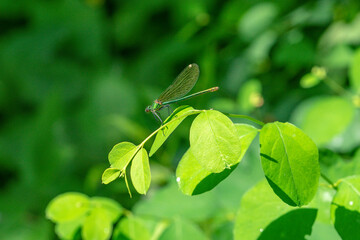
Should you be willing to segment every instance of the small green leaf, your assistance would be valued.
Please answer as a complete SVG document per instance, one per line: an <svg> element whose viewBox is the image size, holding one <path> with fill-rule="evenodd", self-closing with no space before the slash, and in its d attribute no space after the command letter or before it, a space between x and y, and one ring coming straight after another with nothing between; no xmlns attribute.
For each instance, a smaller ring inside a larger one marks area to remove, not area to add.
<svg viewBox="0 0 360 240"><path fill-rule="evenodd" d="M102 182L103 184L107 184L113 181L119 177L121 173L120 169L114 168L107 168L103 173L102 178Z"/></svg>
<svg viewBox="0 0 360 240"><path fill-rule="evenodd" d="M111 222L114 222L119 218L123 211L123 209L120 204L113 200L108 198L102 197L92 197L90 201L91 206L95 209L96 208L101 208L108 216Z"/></svg>
<svg viewBox="0 0 360 240"><path fill-rule="evenodd" d="M134 154L137 149L135 145L129 142L122 142L115 145L110 152L108 157L112 168L116 168L121 170L121 171L125 170L126 167L131 160Z"/></svg>
<svg viewBox="0 0 360 240"><path fill-rule="evenodd" d="M343 239L360 239L360 176L356 175L342 179L339 185L331 206L331 217L334 223L335 228L339 234Z"/></svg>
<svg viewBox="0 0 360 240"><path fill-rule="evenodd" d="M233 165L230 169L226 169L219 173L212 173L202 167L195 158L191 152L191 147L184 155L178 165L176 173L177 179L178 184L181 191L185 194L190 195L194 195L203 193L212 189L219 183L224 179L235 169L237 165ZM253 140L257 134L258 130L254 127L250 125L244 124L235 124L236 129L241 143L241 153L238 162L240 162L247 150Z"/></svg>
<svg viewBox="0 0 360 240"><path fill-rule="evenodd" d="M91 212L86 218L83 225L82 232L82 236L84 240L106 240L110 238L112 231L112 224L111 220L107 214L103 209L99 208L94 208Z"/></svg>
<svg viewBox="0 0 360 240"><path fill-rule="evenodd" d="M192 153L201 166L208 170L208 171L218 173L222 171L226 168L229 168L237 163L241 153L241 144L238 138L235 126L224 114L214 110L208 110L210 111L205 111L195 118L190 129L190 144L192 151Z"/></svg>
<svg viewBox="0 0 360 240"><path fill-rule="evenodd" d="M350 78L350 82L351 86L356 93L360 94L360 48L358 48L355 53L353 57L353 59L350 68L349 67L350 72L349 74Z"/></svg>
<svg viewBox="0 0 360 240"><path fill-rule="evenodd" d="M260 133L260 151L262 166L267 179L274 191L282 200L290 205L302 206L310 202L317 190L319 181L320 171L318 160L318 150L314 142L305 134L301 130L289 123L284 123L276 122L266 124L262 129Z"/></svg>
<svg viewBox="0 0 360 240"><path fill-rule="evenodd" d="M186 220L181 218L175 218L175 219L168 227L163 233L160 237L159 240L169 240L167 239L176 240L181 240L194 239L198 240L207 239L205 235L197 225Z"/></svg>
<svg viewBox="0 0 360 240"><path fill-rule="evenodd" d="M177 127L188 115L184 116L186 114L190 114L190 112L194 110L191 106L183 105L185 106L181 106L174 110L174 111L164 122L164 124L172 120L174 120L173 122L166 127L159 131L156 136L153 144L150 150L149 156L151 157L162 145L171 134ZM174 119L178 118L175 121Z"/></svg>
<svg viewBox="0 0 360 240"><path fill-rule="evenodd" d="M307 74L305 74L300 80L300 86L304 88L310 88L315 86L319 84L317 83L320 83L321 79L314 75L315 74L309 73Z"/></svg>
<svg viewBox="0 0 360 240"><path fill-rule="evenodd" d="M127 218L122 218L121 220L114 230L113 239L114 240L133 239L150 240L151 236L149 230L145 225L145 224L142 219L130 216Z"/></svg>
<svg viewBox="0 0 360 240"><path fill-rule="evenodd" d="M90 204L88 196L80 193L70 192L59 195L52 200L50 202L47 207L46 212L46 217L51 220L55 222L60 223L74 220L81 217L86 214L89 210L89 206Z"/></svg>
<svg viewBox="0 0 360 240"><path fill-rule="evenodd" d="M134 186L137 192L141 194L146 194L146 193L149 188L151 180L151 175L149 163L149 159L147 153L147 151L143 148L138 151L138 152L135 156L132 162L130 176L131 174L131 179Z"/></svg>
<svg viewBox="0 0 360 240"><path fill-rule="evenodd" d="M235 222L234 233L234 240L247 239L247 240L264 239L305 239L305 236L311 234L312 226L316 217L316 209L297 208L291 207L283 202L277 197L273 193L266 181L262 181L251 189L243 196Z"/></svg>

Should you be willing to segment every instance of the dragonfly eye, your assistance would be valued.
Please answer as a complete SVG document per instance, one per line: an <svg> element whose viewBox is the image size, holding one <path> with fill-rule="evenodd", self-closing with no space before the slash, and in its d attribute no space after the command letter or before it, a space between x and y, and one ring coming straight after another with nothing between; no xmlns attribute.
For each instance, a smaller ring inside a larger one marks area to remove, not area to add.
<svg viewBox="0 0 360 240"><path fill-rule="evenodd" d="M147 113L150 112L150 107L148 105L145 109L146 114Z"/></svg>

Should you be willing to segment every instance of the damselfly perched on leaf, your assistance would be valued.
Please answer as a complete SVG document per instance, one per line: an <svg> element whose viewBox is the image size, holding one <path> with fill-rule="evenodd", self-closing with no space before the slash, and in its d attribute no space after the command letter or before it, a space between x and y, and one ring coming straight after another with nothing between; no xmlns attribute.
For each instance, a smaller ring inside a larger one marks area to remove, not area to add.
<svg viewBox="0 0 360 240"><path fill-rule="evenodd" d="M181 101L193 97L210 92L218 91L219 87L214 87L186 96L185 95L193 88L197 81L199 76L199 66L195 63L189 65L181 72L170 86L153 102L153 104L146 107L145 112L152 112L155 117L162 123L161 119L157 112L163 108L168 108L169 104Z"/></svg>

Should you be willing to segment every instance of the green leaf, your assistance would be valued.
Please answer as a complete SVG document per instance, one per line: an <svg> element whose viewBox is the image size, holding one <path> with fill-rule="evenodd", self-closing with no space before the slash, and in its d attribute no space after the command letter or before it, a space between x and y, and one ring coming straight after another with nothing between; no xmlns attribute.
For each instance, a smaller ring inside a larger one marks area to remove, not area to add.
<svg viewBox="0 0 360 240"><path fill-rule="evenodd" d="M134 217L130 216L127 218L123 218L116 227L114 231L113 238L113 240L137 239L146 240L150 240L150 232L141 219Z"/></svg>
<svg viewBox="0 0 360 240"><path fill-rule="evenodd" d="M360 239L360 176L356 175L341 180L331 206L331 217L334 223L335 228L339 234L343 239Z"/></svg>
<svg viewBox="0 0 360 240"><path fill-rule="evenodd" d="M309 203L314 196L318 187L320 172L318 160L318 150L314 142L305 134L301 130L289 123L284 123L276 122L267 124L263 127L260 133L260 152L262 165L266 178L276 194L285 202L293 206L301 206Z"/></svg>
<svg viewBox="0 0 360 240"><path fill-rule="evenodd" d="M360 94L360 48L358 48L355 53L353 57L353 59L351 65L349 69L350 73L349 71L350 82L351 86L356 93Z"/></svg>
<svg viewBox="0 0 360 240"><path fill-rule="evenodd" d="M110 163L112 168L120 169L122 172L126 168L128 164L131 160L134 154L137 149L136 147L133 143L127 142L122 142L115 145L110 152L108 156L109 160Z"/></svg>
<svg viewBox="0 0 360 240"><path fill-rule="evenodd" d="M226 168L229 168L237 163L241 153L241 144L238 138L235 126L224 114L214 110L208 110L210 111L205 111L195 118L190 129L190 144L192 151L192 153L198 162L206 169L211 172L219 173Z"/></svg>
<svg viewBox="0 0 360 240"><path fill-rule="evenodd" d="M121 173L121 170L116 168L107 168L103 173L102 178L102 182L103 184L107 184L113 181L119 177Z"/></svg>
<svg viewBox="0 0 360 240"><path fill-rule="evenodd" d="M210 190L213 188L224 179L235 169L237 165L233 165L230 169L226 169L219 173L212 173L201 166L195 158L191 152L191 147L184 155L179 163L176 173L177 179L178 184L180 189L184 194L191 195L201 194L202 193ZM254 127L250 125L244 124L235 124L236 129L241 143L241 153L238 162L240 162L247 150L253 140L257 134L258 130Z"/></svg>
<svg viewBox="0 0 360 240"><path fill-rule="evenodd" d="M164 125L165 124L172 120L174 120L172 123L168 125L157 133L149 154L150 157L157 151L171 134L177 127L188 115L186 116L182 116L189 113L194 110L191 106L183 105L185 106L181 106L174 110L174 112L164 121ZM174 119L178 118L175 121Z"/></svg>
<svg viewBox="0 0 360 240"><path fill-rule="evenodd" d="M330 96L325 97L318 97L304 101L297 108L293 114L292 121L314 140L315 143L319 146L326 144L336 136L346 130L346 129L350 124L354 116L354 108L350 102L345 99L340 97Z"/></svg>
<svg viewBox="0 0 360 240"><path fill-rule="evenodd" d="M319 84L321 80L321 79L317 77L317 76L312 73L306 73L300 80L300 86L304 88L310 88L315 86Z"/></svg>
<svg viewBox="0 0 360 240"><path fill-rule="evenodd" d="M59 195L52 200L48 205L46 211L46 217L51 220L55 222L60 223L74 220L86 214L89 210L89 204L90 204L88 196L80 193L70 192Z"/></svg>
<svg viewBox="0 0 360 240"><path fill-rule="evenodd" d="M90 201L92 208L101 208L108 216L111 222L114 222L119 218L123 211L123 209L120 204L113 200L108 198L102 197L92 197Z"/></svg>
<svg viewBox="0 0 360 240"><path fill-rule="evenodd" d="M146 194L146 193L149 188L151 180L151 175L149 163L149 159L147 153L147 151L143 148L138 151L138 152L135 156L132 162L130 176L131 174L131 179L134 186L137 192L141 194Z"/></svg>
<svg viewBox="0 0 360 240"><path fill-rule="evenodd" d="M60 239L66 239L70 240L75 239L75 236L80 228L82 226L85 219L85 215L83 215L83 216L74 220L60 223L56 224L55 229L56 234L57 234Z"/></svg>
<svg viewBox="0 0 360 240"><path fill-rule="evenodd" d="M167 239L176 240L182 240L195 239L197 240L208 239L198 226L193 223L192 223L181 218L175 218L175 220L168 227L163 233L160 237L159 240L169 240Z"/></svg>
<svg viewBox="0 0 360 240"><path fill-rule="evenodd" d="M235 240L245 239L249 240L256 239L282 239L286 240L291 239L305 239L305 235L310 235L312 227L316 217L316 209L296 208L290 206L282 202L279 198L274 195L266 181L262 181L251 189L243 196L235 222L234 235Z"/></svg>
<svg viewBox="0 0 360 240"><path fill-rule="evenodd" d="M84 240L105 240L110 238L112 231L112 224L111 220L105 210L100 208L94 208L91 212L86 218L83 225L82 232L82 236Z"/></svg>

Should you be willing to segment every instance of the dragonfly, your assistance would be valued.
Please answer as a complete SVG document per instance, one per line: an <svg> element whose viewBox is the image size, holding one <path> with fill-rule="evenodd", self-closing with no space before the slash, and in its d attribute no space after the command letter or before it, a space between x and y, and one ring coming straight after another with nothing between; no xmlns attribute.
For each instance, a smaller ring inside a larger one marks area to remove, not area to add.
<svg viewBox="0 0 360 240"><path fill-rule="evenodd" d="M145 112L149 113L150 111L161 123L163 122L161 118L158 113L158 111L164 108L168 108L169 110L170 104L175 103L181 101L197 96L210 92L216 92L220 87L214 87L195 93L185 96L192 89L196 83L198 79L200 71L199 67L196 63L192 63L187 66L176 78L170 86L164 91L162 93L152 104L146 107Z"/></svg>

